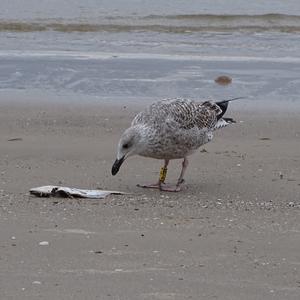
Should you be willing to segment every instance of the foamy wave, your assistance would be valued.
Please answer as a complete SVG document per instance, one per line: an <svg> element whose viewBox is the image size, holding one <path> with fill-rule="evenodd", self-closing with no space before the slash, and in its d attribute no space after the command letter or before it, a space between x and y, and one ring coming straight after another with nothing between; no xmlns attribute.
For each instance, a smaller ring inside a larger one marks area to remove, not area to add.
<svg viewBox="0 0 300 300"><path fill-rule="evenodd" d="M0 22L0 31L28 32L37 31L55 31L68 33L69 32L102 32L100 31L115 32L146 31L177 33L196 32L226 32L243 31L256 32L267 31L290 32L300 32L300 16L295 15L275 14L253 15L215 15L202 14L198 15L152 15L144 17L108 17L90 22L86 20L76 21L41 20L34 22L4 21Z"/></svg>

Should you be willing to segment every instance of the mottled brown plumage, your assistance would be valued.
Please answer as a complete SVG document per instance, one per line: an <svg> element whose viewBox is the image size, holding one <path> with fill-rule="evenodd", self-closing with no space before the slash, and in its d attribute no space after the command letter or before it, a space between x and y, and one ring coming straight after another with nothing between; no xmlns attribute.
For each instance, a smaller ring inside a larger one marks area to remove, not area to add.
<svg viewBox="0 0 300 300"><path fill-rule="evenodd" d="M131 125L134 126L134 125L143 123L152 125L156 123L160 126L163 124L161 119L172 118L178 124L179 128L184 129L190 129L196 126L200 129L205 127L210 128L214 126L214 124L217 120L217 115L222 112L219 106L214 103L207 101L200 103L195 102L187 99L167 99L156 102L152 104L147 108L143 111L138 114L133 120Z"/></svg>

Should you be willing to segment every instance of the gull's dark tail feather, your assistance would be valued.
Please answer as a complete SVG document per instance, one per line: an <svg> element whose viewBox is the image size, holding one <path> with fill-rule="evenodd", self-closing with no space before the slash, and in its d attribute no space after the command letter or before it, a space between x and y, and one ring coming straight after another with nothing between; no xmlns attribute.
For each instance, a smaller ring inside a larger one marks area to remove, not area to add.
<svg viewBox="0 0 300 300"><path fill-rule="evenodd" d="M234 98L225 100L223 100L215 103L221 108L222 112L221 114L217 115L217 120L220 120L225 113L226 113L228 106L228 104L229 102L241 99L243 99L246 97L236 97L238 98Z"/></svg>

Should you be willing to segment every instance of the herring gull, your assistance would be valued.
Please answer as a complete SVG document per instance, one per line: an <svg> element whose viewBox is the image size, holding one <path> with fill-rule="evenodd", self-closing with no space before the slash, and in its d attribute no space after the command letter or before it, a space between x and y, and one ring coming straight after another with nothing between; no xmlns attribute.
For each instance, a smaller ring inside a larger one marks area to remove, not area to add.
<svg viewBox="0 0 300 300"><path fill-rule="evenodd" d="M136 115L129 128L125 130L119 141L117 151L117 157L112 167L112 175L116 175L125 159L133 155L137 155L164 160L164 165L161 169L159 179L157 183L149 185L139 185L140 187L149 188L157 188L163 191L170 191L177 192L181 190L184 175L188 165L188 156L192 154L201 146L212 140L214 130L215 130L236 122L232 119L223 117L230 101L239 99L242 97L216 102L207 101L200 103L186 99L166 99L153 103L144 110ZM180 175L175 186L169 186L165 184L168 164L171 159L183 159Z"/></svg>

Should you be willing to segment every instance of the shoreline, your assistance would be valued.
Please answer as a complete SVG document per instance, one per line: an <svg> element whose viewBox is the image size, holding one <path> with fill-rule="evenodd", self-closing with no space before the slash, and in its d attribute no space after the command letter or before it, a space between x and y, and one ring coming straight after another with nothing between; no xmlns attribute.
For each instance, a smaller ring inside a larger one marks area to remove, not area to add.
<svg viewBox="0 0 300 300"><path fill-rule="evenodd" d="M28 59L35 58L37 59L54 58L58 60L108 60L112 59L131 60L154 60L188 61L211 62L251 62L255 63L259 62L292 64L300 62L300 57L292 56L276 56L272 57L268 56L262 56L246 55L242 56L232 55L201 55L195 53L185 54L179 54L175 53L171 54L152 53L116 52L83 51L74 51L54 50L46 51L42 49L40 50L0 50L0 58L7 59Z"/></svg>
<svg viewBox="0 0 300 300"><path fill-rule="evenodd" d="M0 107L19 109L34 109L34 107L41 110L46 109L50 110L54 106L61 106L62 109L66 108L80 108L88 107L92 110L94 108L100 110L102 105L105 109L116 109L125 107L135 111L136 113L143 109L150 104L158 100L177 97L151 97L147 96L143 97L123 96L104 96L90 95L68 92L64 92L58 93L54 90L29 89L23 90L7 89L3 89L1 94ZM193 100L198 102L202 102L208 100L216 102L231 98L242 96L246 98L233 102L230 107L233 112L241 112L247 114L262 116L271 114L281 116L284 112L296 116L300 111L300 102L287 100L281 101L268 99L256 98L256 100L253 96L234 95L215 97L207 97L203 96L195 97L179 97Z"/></svg>

